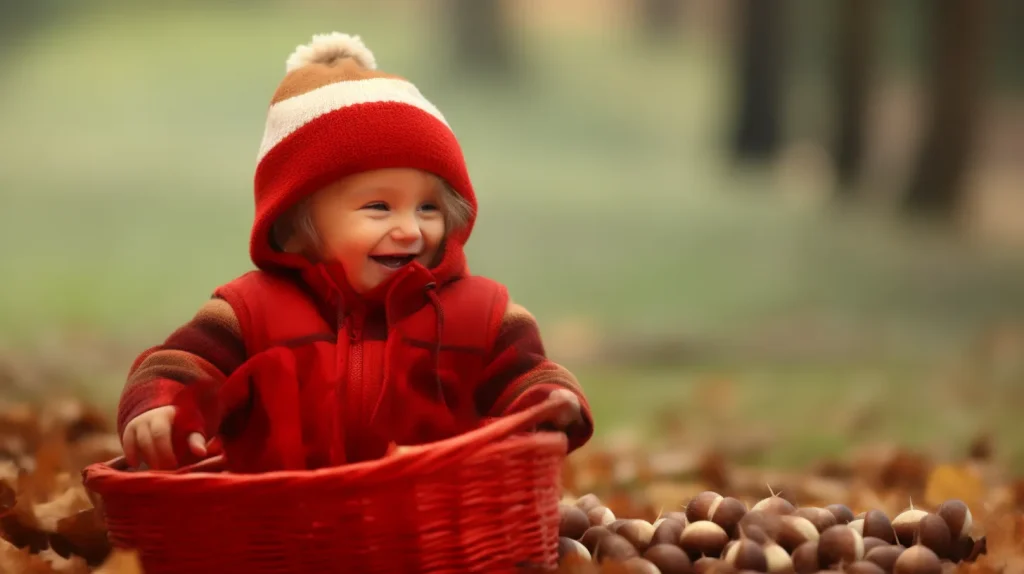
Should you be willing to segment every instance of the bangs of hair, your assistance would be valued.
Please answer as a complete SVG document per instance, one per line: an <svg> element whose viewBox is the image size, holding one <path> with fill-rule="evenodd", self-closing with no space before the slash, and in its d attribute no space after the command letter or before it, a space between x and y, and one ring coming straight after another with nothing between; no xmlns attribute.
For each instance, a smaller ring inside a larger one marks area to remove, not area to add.
<svg viewBox="0 0 1024 574"><path fill-rule="evenodd" d="M473 215L473 209L470 203L451 187L447 182L441 181L442 189L442 207L444 214L446 229L446 233L466 227Z"/></svg>
<svg viewBox="0 0 1024 574"><path fill-rule="evenodd" d="M271 228L271 241L273 249L284 252L301 253L318 244L318 237L313 222L309 204L309 198L305 198L285 211L277 220ZM289 249L289 244L294 239L298 239L298 244Z"/></svg>

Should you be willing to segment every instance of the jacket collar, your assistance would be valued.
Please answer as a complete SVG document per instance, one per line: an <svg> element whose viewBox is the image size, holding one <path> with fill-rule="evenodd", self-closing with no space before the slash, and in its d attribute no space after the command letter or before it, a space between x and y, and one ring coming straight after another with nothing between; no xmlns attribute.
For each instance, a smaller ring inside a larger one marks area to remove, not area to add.
<svg viewBox="0 0 1024 574"><path fill-rule="evenodd" d="M370 313L383 310L389 327L418 310L430 301L430 293L466 275L468 270L463 250L458 244L446 244L440 264L430 269L417 262L410 263L396 272L385 282L372 291L364 294L357 293L352 289L340 264L334 263L304 263L298 270L301 279L310 290L329 317L335 317L339 325L351 317L364 317Z"/></svg>

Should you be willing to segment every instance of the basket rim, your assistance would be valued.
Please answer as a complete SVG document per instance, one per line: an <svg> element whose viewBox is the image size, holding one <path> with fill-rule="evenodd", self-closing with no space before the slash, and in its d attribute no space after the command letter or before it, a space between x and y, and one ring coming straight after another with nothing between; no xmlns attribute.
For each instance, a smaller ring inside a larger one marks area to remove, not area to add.
<svg viewBox="0 0 1024 574"><path fill-rule="evenodd" d="M563 457L567 455L568 439L564 433L547 431L513 436L472 449L463 456L450 456L450 451L440 447L441 442L412 448L408 451L400 451L384 458L337 466L308 470L277 470L258 473L233 473L223 470L186 473L150 470L122 470L111 466L111 461L89 465L83 472L83 483L86 488L100 495L131 491L138 493L154 490L166 491L175 488L190 489L200 485L213 488L249 486L258 487L299 483L308 486L325 481L336 484L342 479L346 487L399 482L404 478L415 478L444 471L481 458L505 457L512 451L537 451L537 454L555 452Z"/></svg>
<svg viewBox="0 0 1024 574"><path fill-rule="evenodd" d="M411 476L415 477L458 464L473 456L494 456L495 450L558 449L562 457L568 455L568 436L560 431L538 431L537 424L549 420L568 404L567 398L553 397L514 414L497 418L471 431L438 441L410 447L382 458L320 469L278 470L258 473L190 472L190 467L174 470L160 470L132 471L115 468L112 461L90 465L82 471L83 484L87 489L97 493L129 485L145 490L147 486L188 485L269 485L277 483L302 481L307 485L324 480L336 481L344 478L350 487L367 481L394 482Z"/></svg>

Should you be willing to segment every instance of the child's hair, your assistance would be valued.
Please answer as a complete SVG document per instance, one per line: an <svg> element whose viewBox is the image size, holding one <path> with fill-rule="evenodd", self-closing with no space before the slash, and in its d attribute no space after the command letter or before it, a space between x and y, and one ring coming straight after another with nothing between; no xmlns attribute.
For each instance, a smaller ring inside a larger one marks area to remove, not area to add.
<svg viewBox="0 0 1024 574"><path fill-rule="evenodd" d="M319 250L319 241L309 207L309 199L306 198L287 210L273 225L270 239L275 250L301 253L308 256ZM471 204L443 180L438 179L442 188L441 209L444 216L446 236L450 233L467 225L473 214ZM293 247L288 245L293 239L297 241Z"/></svg>

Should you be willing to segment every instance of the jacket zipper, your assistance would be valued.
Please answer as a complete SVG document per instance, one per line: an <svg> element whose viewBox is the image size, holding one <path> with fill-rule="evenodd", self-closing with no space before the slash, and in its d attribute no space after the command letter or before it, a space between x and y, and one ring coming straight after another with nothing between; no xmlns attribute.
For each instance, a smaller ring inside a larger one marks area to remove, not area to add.
<svg viewBox="0 0 1024 574"><path fill-rule="evenodd" d="M337 395L339 400L337 422L340 431L346 428L360 435L364 415L359 411L365 400L365 387L363 379L363 343L362 334L364 319L361 312L356 311L348 315L347 319L340 327L348 331L348 341L347 364L344 365L346 376L339 381L343 388L338 388ZM355 444L359 442L358 437L349 437L338 434L344 439L350 439L340 441L342 449L348 444ZM343 359L340 353L339 361Z"/></svg>
<svg viewBox="0 0 1024 574"><path fill-rule="evenodd" d="M362 335L363 321L361 316L355 316L349 326L348 388L354 391L352 399L349 403L349 417L359 416L360 407L365 401L365 387L363 379L363 342Z"/></svg>

